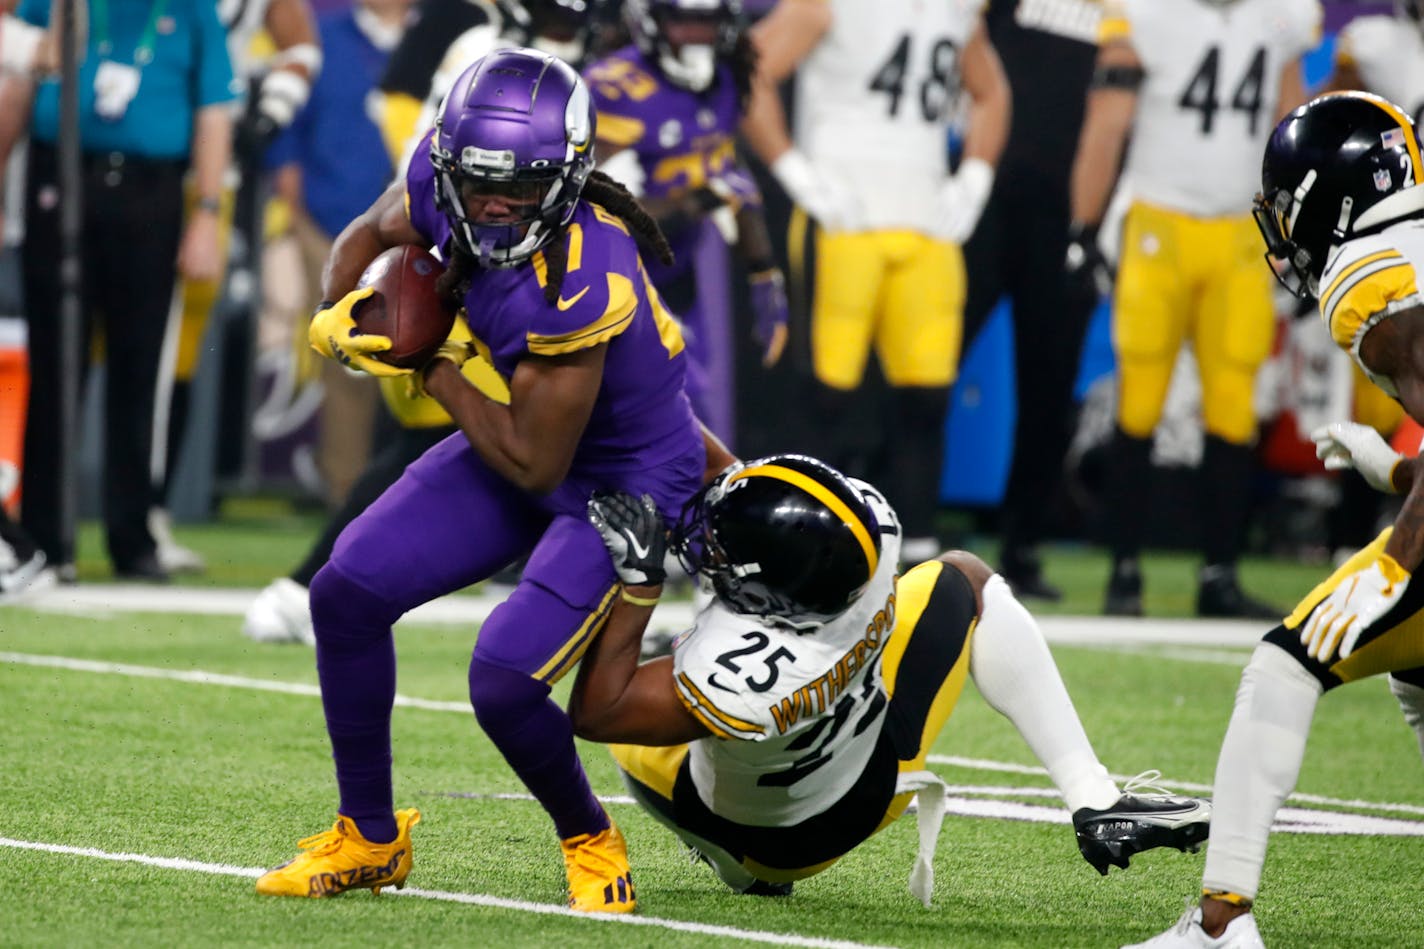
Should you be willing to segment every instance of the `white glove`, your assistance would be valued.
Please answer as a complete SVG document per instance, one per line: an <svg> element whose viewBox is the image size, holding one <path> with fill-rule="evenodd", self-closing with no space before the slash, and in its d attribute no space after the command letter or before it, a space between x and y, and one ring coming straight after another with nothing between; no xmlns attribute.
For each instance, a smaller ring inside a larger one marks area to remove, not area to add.
<svg viewBox="0 0 1424 949"><path fill-rule="evenodd" d="M258 110L276 130L286 128L309 99L311 88L309 80L294 71L279 68L271 71L262 79L258 95Z"/></svg>
<svg viewBox="0 0 1424 949"><path fill-rule="evenodd" d="M1390 555L1382 552L1378 559L1369 566L1342 579L1337 587L1317 606L1301 629L1300 642L1307 647L1308 655L1327 665L1331 663L1338 650L1338 659L1345 659L1351 654L1361 633L1391 609L1400 600L1408 585L1411 575Z"/></svg>
<svg viewBox="0 0 1424 949"><path fill-rule="evenodd" d="M625 491L601 491L594 492L587 505L587 518L599 533L608 551L619 579L626 585L656 585L665 582L666 526L652 497L646 493L637 499Z"/></svg>
<svg viewBox="0 0 1424 949"><path fill-rule="evenodd" d="M938 207L940 215L939 236L958 244L964 244L975 230L991 192L995 173L993 167L981 159L970 158L963 161L956 173L948 178L940 188L938 195Z"/></svg>
<svg viewBox="0 0 1424 949"><path fill-rule="evenodd" d="M863 225L863 215L858 199L838 184L826 179L804 154L793 148L786 152L772 163L769 170L793 202L804 210L826 230L859 230Z"/></svg>
<svg viewBox="0 0 1424 949"><path fill-rule="evenodd" d="M1310 435L1316 446L1317 457L1323 460L1327 470L1343 470L1354 467L1374 489L1388 493L1397 493L1392 478L1395 467L1403 460L1403 456L1391 449L1378 432L1370 426L1352 422L1336 422L1316 429Z"/></svg>

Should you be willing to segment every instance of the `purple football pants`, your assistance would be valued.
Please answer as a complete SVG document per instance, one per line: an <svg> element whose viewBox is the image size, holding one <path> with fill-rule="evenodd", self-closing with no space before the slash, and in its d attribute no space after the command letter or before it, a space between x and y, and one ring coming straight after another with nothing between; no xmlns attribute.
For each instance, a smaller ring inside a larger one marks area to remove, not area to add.
<svg viewBox="0 0 1424 949"><path fill-rule="evenodd" d="M521 583L481 626L469 669L470 699L480 725L552 818L561 839L606 828L608 818L592 793L575 749L568 715L549 698L550 686L573 668L606 619L617 588L615 574L598 533L585 521L584 508L595 483L572 476L548 498L522 492L486 466L459 432L433 447L340 535L328 564L313 578L310 595L322 696L341 797L340 812L355 821L363 836L376 842L394 839L390 722L397 679L392 623L413 607L482 580L528 551L530 555ZM675 512L699 484L703 458L686 457L677 465L597 480L604 485L651 493L665 512Z"/></svg>

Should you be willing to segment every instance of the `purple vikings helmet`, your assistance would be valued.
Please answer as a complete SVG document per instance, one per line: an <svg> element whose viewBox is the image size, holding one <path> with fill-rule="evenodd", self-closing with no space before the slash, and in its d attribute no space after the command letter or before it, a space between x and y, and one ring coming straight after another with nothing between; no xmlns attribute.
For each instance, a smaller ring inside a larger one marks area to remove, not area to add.
<svg viewBox="0 0 1424 949"><path fill-rule="evenodd" d="M695 92L705 91L714 80L717 58L732 54L742 27L742 0L625 0L623 10L630 33L641 52L656 64L670 82ZM684 40L678 35L701 24L706 41Z"/></svg>
<svg viewBox="0 0 1424 949"><path fill-rule="evenodd" d="M569 65L550 55L526 48L509 48L492 52L470 65L455 82L440 109L429 151L436 174L436 207L448 218L456 243L487 267L513 266L523 262L551 240L573 217L583 187L592 169L595 114L586 84ZM470 208L494 196L523 212L517 220L480 220L472 218Z"/></svg>

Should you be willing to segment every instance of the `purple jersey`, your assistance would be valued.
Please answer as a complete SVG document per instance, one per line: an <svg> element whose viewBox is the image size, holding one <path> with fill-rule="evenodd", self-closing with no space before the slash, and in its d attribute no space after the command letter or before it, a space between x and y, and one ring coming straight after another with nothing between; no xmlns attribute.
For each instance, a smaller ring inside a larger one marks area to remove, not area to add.
<svg viewBox="0 0 1424 949"><path fill-rule="evenodd" d="M591 65L585 73L598 115L598 138L635 151L646 175L645 193L656 198L678 190L701 187L736 165L734 137L740 115L738 95L730 66L719 61L715 80L708 89L700 94L666 82L635 46L628 46Z"/></svg>
<svg viewBox="0 0 1424 949"><path fill-rule="evenodd" d="M600 391L575 455L569 478L579 481L604 481L600 476L643 471L702 453L701 437L684 390L685 362L683 337L677 323L662 304L645 273L636 245L621 220L600 206L583 201L560 239L567 242L567 271L557 303L549 303L544 296L546 265L541 251L524 264L508 269L476 269L464 305L470 332L488 348L494 368L508 381L520 361L529 355L555 356L606 343L608 347ZM433 168L428 161L412 160L406 176L406 209L413 227L434 246L445 248L451 234L447 218L435 208Z"/></svg>

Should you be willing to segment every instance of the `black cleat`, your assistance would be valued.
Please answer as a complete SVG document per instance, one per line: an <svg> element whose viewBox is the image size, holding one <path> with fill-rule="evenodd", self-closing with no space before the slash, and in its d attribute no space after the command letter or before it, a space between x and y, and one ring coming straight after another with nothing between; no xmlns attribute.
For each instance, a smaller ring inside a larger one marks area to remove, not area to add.
<svg viewBox="0 0 1424 949"><path fill-rule="evenodd" d="M1149 771L1130 780L1124 787L1124 793L1111 808L1104 810L1080 808L1072 817L1079 848L1085 860L1103 875L1107 875L1110 864L1126 869L1132 855L1158 847L1172 847L1184 852L1196 852L1209 835L1210 807L1208 802L1195 798L1174 796L1148 783L1160 777L1160 772Z"/></svg>
<svg viewBox="0 0 1424 949"><path fill-rule="evenodd" d="M1239 585L1234 571L1228 568L1208 567L1201 571L1196 601L1196 613L1202 617L1240 618L1279 621L1286 612L1246 594Z"/></svg>
<svg viewBox="0 0 1424 949"><path fill-rule="evenodd" d="M1060 602L1063 596L1062 590L1044 578L1040 559L1033 550L1006 550L1002 556L999 572L1009 584L1016 597L1020 599L1035 599L1053 603Z"/></svg>
<svg viewBox="0 0 1424 949"><path fill-rule="evenodd" d="M1143 617L1142 592L1143 586L1141 572L1136 560L1115 563L1105 595L1103 611L1105 616Z"/></svg>

